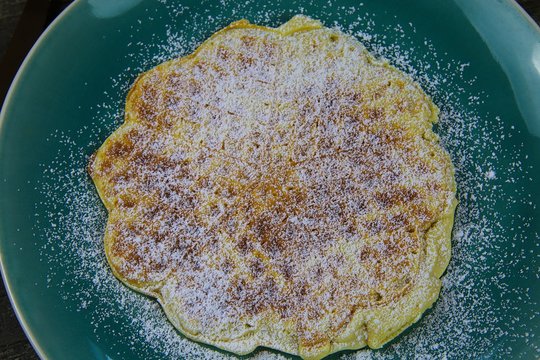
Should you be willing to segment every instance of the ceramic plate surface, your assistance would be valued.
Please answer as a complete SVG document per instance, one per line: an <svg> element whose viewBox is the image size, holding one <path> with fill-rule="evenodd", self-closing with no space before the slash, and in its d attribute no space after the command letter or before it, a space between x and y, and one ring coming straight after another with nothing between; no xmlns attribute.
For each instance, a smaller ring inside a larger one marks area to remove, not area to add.
<svg viewBox="0 0 540 360"><path fill-rule="evenodd" d="M101 239L107 215L85 170L88 158L122 121L123 104L130 85L138 75L165 60L190 53L211 34L232 21L244 18L259 24L277 26L300 12L357 37L371 50L417 79L443 111L436 129L456 165L459 205L453 235L453 258L445 275L440 298L421 320L382 349L353 351L335 355L331 358L521 358L540 358L540 239L540 30L513 2L507 1L432 0L404 1L293 0L193 1L88 0L74 2L44 33L23 64L4 103L0 120L0 257L4 279L18 316L39 354L46 359L138 359L223 358L231 355L185 339L168 323L156 301L125 288L113 277L105 262ZM254 354L260 358L290 357L261 348Z"/></svg>

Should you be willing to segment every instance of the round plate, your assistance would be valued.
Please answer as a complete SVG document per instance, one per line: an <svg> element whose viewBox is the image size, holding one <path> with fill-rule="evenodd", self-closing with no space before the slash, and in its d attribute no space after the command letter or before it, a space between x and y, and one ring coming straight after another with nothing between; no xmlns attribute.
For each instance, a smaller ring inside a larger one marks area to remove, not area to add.
<svg viewBox="0 0 540 360"><path fill-rule="evenodd" d="M139 359L218 358L230 355L185 339L170 325L155 301L123 287L107 268L101 241L106 215L85 169L88 158L122 121L123 103L130 85L138 75L165 60L190 53L201 41L232 21L244 18L259 24L277 26L298 13L309 15L359 38L372 51L413 76L441 107L441 120L436 128L456 167L459 203L453 235L453 258L443 279L443 289L437 303L413 326L382 349L353 351L332 356L336 358L515 358L539 358L540 284L540 211L537 206L540 198L540 29L511 1L482 2L465 0L444 1L418 0L414 5L399 1L299 0L183 1L181 5L174 1L92 0L74 2L45 32L22 65L2 109L0 135L0 257L4 279L13 304L30 340L43 359ZM259 357L288 357L262 348L254 354Z"/></svg>

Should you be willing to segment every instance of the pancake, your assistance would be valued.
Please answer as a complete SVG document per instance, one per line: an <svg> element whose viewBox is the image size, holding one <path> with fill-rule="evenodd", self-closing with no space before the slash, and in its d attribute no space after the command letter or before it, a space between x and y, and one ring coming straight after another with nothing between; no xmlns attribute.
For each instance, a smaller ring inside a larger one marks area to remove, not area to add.
<svg viewBox="0 0 540 360"><path fill-rule="evenodd" d="M431 127L438 119L438 108L410 77L371 55L359 41L306 16L296 16L278 28L261 27L240 19L213 35L192 54L163 63L138 77L127 96L124 123L107 139L90 160L89 172L109 213L104 238L106 256L114 275L129 287L156 298L175 327L188 338L239 354L248 354L260 345L314 360L344 349L379 348L412 324L436 301L450 256L450 239L456 202L453 164Z"/></svg>

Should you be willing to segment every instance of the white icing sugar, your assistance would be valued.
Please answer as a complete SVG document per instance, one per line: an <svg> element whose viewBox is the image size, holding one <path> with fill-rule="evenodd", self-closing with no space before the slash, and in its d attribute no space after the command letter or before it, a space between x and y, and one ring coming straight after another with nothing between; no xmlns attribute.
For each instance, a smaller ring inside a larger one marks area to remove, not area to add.
<svg viewBox="0 0 540 360"><path fill-rule="evenodd" d="M500 201L533 209L535 205L526 187L530 184L528 160L520 145L510 146L504 142L507 137L518 132L499 117L479 110L488 97L483 93L469 93L468 86L475 83L474 74L475 65L464 59L448 61L428 38L420 52L411 44L415 31L414 24L395 24L384 27L377 26L377 14L363 12L361 4L355 7L342 7L330 1L316 14L305 14L324 20L324 15L346 14L351 21L338 21L333 25L361 40L370 50L411 75L435 101L441 110L438 132L456 167L459 200L453 238L453 257L443 280L443 288L439 299L432 310L412 329L381 350L366 350L340 355L344 358L375 359L388 357L459 358L485 356L494 350L501 356L512 353L511 347L496 347L502 339L539 351L536 331L526 331L524 320L538 318L538 304L530 287L509 287L506 281L509 277L528 279L540 270L533 263L526 265L532 255L521 250L520 244L530 240L520 228L530 229L532 216L527 213L504 213L493 209ZM104 335L103 329L114 327L120 344L127 342L142 357L209 359L235 358L230 355L185 339L168 322L157 302L123 287L111 273L104 257L102 238L106 214L85 171L88 159L81 155L81 146L95 150L104 138L95 128L107 128L111 131L121 123L124 97L109 94L126 93L136 75L168 59L188 54L208 35L239 16L252 3L248 0L243 5L233 4L230 16L211 16L203 12L189 15L189 24L175 22L173 18L191 10L173 2L161 1L171 15L171 25L165 28L166 41L155 38L149 43L136 40L137 34L150 19L144 19L132 29L133 39L127 59L133 59L137 66L129 68L111 80L111 87L107 92L110 100L94 106L94 122L73 133L52 133L48 138L60 148L55 162L43 164L44 178L37 188L45 195L40 207L47 207L47 213L36 213L36 237L43 246L43 257L51 265L47 285L59 290L63 298L75 300L80 306L69 310L84 312L91 322L97 337ZM253 15L252 22L276 25L284 14L274 9L265 9ZM186 38L180 29L195 24L209 30L195 38ZM282 354L262 350L255 353L254 358L285 358ZM511 224L514 238L506 239L504 224ZM509 239L513 243L509 251L499 251ZM71 276L62 279L57 272L60 267ZM511 166L500 169L498 161L507 161ZM512 192L505 192L504 184L514 184ZM400 41L386 37L386 33L395 33ZM310 221L299 217L291 221L301 223ZM492 131L497 131L500 137L493 137Z"/></svg>

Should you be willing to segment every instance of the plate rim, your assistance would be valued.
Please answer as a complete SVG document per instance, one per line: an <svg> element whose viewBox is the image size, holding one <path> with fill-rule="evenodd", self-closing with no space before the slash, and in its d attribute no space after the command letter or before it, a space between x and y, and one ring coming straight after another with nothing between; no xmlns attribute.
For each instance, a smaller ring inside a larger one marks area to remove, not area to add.
<svg viewBox="0 0 540 360"><path fill-rule="evenodd" d="M34 56L42 45L45 39L50 36L51 31L74 9L81 4L82 0L75 0L65 8L45 29L40 35L27 54L18 69L12 81L2 104L0 112L0 134L2 134L7 117L8 109L10 105L13 95L18 87L19 80L23 75ZM26 321L23 311L19 308L18 303L12 292L12 287L7 274L3 259L5 255L2 243L6 241L0 236L0 274L11 306L18 322L28 340L40 359L50 359L34 336L33 330ZM3 156L0 151L0 158Z"/></svg>

